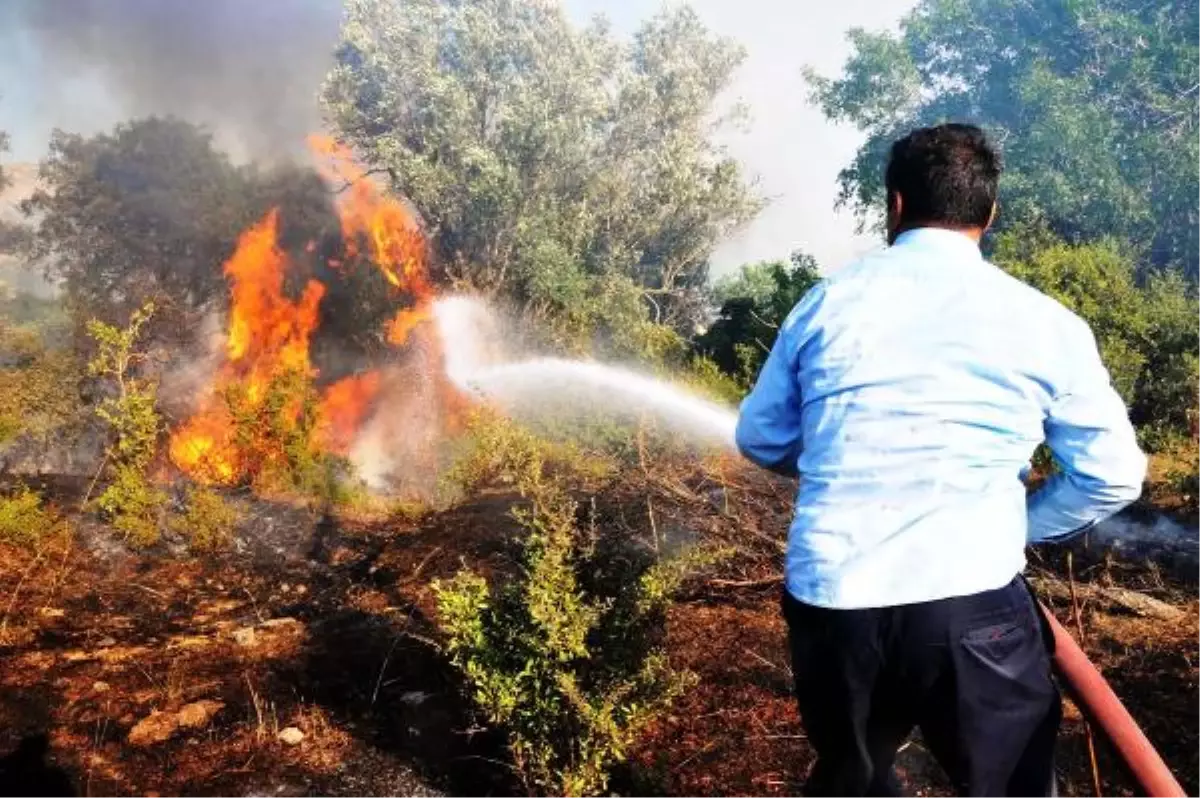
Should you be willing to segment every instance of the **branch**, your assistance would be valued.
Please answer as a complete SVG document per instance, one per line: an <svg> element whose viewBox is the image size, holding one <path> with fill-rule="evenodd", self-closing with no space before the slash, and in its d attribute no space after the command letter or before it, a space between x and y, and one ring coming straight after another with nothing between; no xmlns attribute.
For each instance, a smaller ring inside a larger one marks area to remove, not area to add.
<svg viewBox="0 0 1200 798"><path fill-rule="evenodd" d="M762 318L752 308L748 311L754 319L768 328L777 330L779 329L778 325L772 323Z"/></svg>
<svg viewBox="0 0 1200 798"><path fill-rule="evenodd" d="M371 176L378 174L387 174L394 180L395 176L391 169L387 167L380 167L367 170L360 176L354 180L347 181L340 187L330 191L334 194L340 194L358 182Z"/></svg>

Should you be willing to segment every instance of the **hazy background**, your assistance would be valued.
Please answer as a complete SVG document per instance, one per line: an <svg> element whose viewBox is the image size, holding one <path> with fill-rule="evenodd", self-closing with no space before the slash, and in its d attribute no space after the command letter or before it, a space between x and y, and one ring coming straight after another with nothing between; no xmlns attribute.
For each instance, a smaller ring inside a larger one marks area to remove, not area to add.
<svg viewBox="0 0 1200 798"><path fill-rule="evenodd" d="M282 157L301 152L303 135L320 124L316 96L338 34L340 4L331 0L6 0L0 4L0 128L12 136L8 163L36 161L42 156L52 128L87 134L105 130L128 117L169 112L210 126L223 146L239 157ZM844 34L850 27L893 28L914 0L841 0L832 4L783 0L697 0L691 4L711 28L742 43L748 54L730 95L748 105L752 119L747 131L726 131L720 138L772 202L753 223L716 250L713 273L722 274L747 261L783 257L799 246L815 256L824 269L834 268L877 243L873 237L856 236L850 214L834 212L837 172L851 158L861 138L854 130L831 124L807 103L800 68L807 63L824 73L834 72L849 53ZM660 0L568 0L570 16L581 22L603 11L619 33L627 33L662 6Z"/></svg>

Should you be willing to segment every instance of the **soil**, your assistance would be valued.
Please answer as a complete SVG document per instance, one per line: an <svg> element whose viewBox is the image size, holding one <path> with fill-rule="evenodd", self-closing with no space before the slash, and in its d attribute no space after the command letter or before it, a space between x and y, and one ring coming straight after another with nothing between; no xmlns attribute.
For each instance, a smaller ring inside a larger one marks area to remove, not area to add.
<svg viewBox="0 0 1200 798"><path fill-rule="evenodd" d="M512 568L516 530L506 511L515 497L491 492L458 507L415 520L336 517L239 496L245 519L234 548L218 556L187 556L175 540L143 553L129 550L92 517L70 515L72 532L34 552L0 545L0 794L153 795L470 795L523 793L505 754L503 734L485 728L440 649L430 582L467 564L495 575ZM713 539L737 546L737 554L717 572L692 583L669 617L666 648L674 664L696 671L700 680L646 736L612 783L620 794L797 795L813 759L793 702L775 577L791 492L787 485L755 473L710 465L680 472L629 476L597 500L594 518L641 545L648 524L658 541ZM1087 650L1191 795L1199 790L1196 588L1149 565L1102 560L1077 566L1080 583L1128 587L1182 610L1175 620L1142 617L1095 597L1083 608ZM1093 794L1083 719L1069 706L1061 738L1060 787L1062 794ZM917 738L900 755L898 769L910 795L949 795L952 790ZM1104 795L1133 795L1137 790L1103 740L1096 740ZM63 481L42 486L65 507L77 504L82 486ZM1040 576L1057 580L1066 570L1061 552L1034 564ZM1071 610L1060 602L1053 610L1067 624Z"/></svg>

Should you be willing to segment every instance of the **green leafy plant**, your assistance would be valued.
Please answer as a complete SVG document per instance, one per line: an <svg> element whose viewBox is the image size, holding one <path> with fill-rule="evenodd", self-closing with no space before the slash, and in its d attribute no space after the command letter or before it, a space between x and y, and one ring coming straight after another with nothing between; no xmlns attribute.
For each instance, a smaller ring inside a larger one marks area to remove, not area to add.
<svg viewBox="0 0 1200 798"><path fill-rule="evenodd" d="M136 348L140 331L155 311L153 304L148 303L132 314L126 328L120 329L95 319L88 321L88 333L97 345L97 352L89 364L89 372L94 376L108 380L116 393L105 397L96 408L96 413L109 428L111 442L105 452L109 483L97 500L97 504L129 542L139 546L153 545L159 539L158 516L166 496L149 482L147 472L156 450L161 424L156 408L157 386L154 382L136 377L136 367L147 356Z"/></svg>
<svg viewBox="0 0 1200 798"><path fill-rule="evenodd" d="M6 495L0 496L0 541L33 549L59 526L59 519L53 511L45 507L41 495L24 485L19 485Z"/></svg>
<svg viewBox="0 0 1200 798"><path fill-rule="evenodd" d="M231 543L239 518L238 510L218 493L209 488L193 487L188 493L185 513L174 521L175 528L187 536L190 549L200 552L213 552L225 548Z"/></svg>
<svg viewBox="0 0 1200 798"><path fill-rule="evenodd" d="M613 474L614 464L602 455L586 451L575 443L550 440L488 408L477 410L468 421L464 442L468 450L453 462L443 477L443 483L469 495L488 484L523 489L540 479L544 473L570 475L589 487L600 484Z"/></svg>
<svg viewBox="0 0 1200 798"><path fill-rule="evenodd" d="M465 569L449 581L436 581L434 588L450 657L466 678L475 701L491 721L507 730L512 759L527 788L549 794L584 795L604 792L612 765L623 760L641 732L692 683L693 675L673 669L661 645L666 609L688 573L714 560L716 553L701 549L633 571L613 564L598 553L596 529L577 526L578 507L559 476L551 473L533 435L510 432L508 451L491 450L491 475L515 486L525 501L511 511L524 530L519 572L493 588L478 574Z"/></svg>

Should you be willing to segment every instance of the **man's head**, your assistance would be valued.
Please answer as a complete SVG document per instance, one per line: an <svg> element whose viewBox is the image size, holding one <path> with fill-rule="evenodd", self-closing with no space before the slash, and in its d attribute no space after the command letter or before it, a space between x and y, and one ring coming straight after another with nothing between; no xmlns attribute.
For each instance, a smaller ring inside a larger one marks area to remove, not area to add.
<svg viewBox="0 0 1200 798"><path fill-rule="evenodd" d="M1001 170L1000 157L980 128L971 125L951 123L913 131L893 144L885 178L888 205L887 224L889 245L903 231L921 227L937 227L957 230L978 239L991 223L995 213L998 181Z"/></svg>

